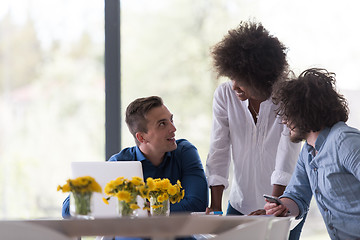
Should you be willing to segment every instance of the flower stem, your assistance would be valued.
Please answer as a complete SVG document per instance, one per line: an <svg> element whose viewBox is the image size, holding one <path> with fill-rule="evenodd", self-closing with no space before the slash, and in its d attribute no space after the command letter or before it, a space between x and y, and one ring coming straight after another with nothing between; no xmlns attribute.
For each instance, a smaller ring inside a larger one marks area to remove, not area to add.
<svg viewBox="0 0 360 240"><path fill-rule="evenodd" d="M134 214L134 210L130 208L130 203L127 203L123 200L119 200L118 203L118 211L120 216L132 216Z"/></svg>
<svg viewBox="0 0 360 240"><path fill-rule="evenodd" d="M73 195L75 203L75 214L80 215L88 215L90 212L91 214L91 204L92 192L79 193L73 192Z"/></svg>

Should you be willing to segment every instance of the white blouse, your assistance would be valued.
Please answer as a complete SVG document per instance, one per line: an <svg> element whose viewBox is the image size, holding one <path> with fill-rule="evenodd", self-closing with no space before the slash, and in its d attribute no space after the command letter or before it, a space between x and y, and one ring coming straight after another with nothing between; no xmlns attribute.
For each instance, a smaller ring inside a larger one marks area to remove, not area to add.
<svg viewBox="0 0 360 240"><path fill-rule="evenodd" d="M287 185L290 180L293 171L298 157L301 145L290 142L289 135L289 131L285 125L281 123L281 119L275 114L276 107L269 98L260 104L259 116L256 125L248 108L248 101L240 101L232 88L232 83L229 81L220 85L216 90L214 94L213 105L213 122L209 152L206 165L206 173L208 180L209 186L224 185L226 189L229 184L228 180L229 172L230 159L233 159L234 172L232 184L230 192L230 202L232 207L244 214L248 214L253 211L264 207L265 203L263 194L272 194L272 184Z"/></svg>

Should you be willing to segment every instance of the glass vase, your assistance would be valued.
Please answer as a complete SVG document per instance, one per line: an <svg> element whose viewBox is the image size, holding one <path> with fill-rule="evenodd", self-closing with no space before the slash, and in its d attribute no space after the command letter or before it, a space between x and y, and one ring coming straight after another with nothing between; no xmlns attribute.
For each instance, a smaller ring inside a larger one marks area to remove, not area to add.
<svg viewBox="0 0 360 240"><path fill-rule="evenodd" d="M93 203L92 192L83 192L85 193L77 192L72 192L70 198L70 215L76 218L87 219L93 219L92 213Z"/></svg>
<svg viewBox="0 0 360 240"><path fill-rule="evenodd" d="M150 197L150 210L151 216L169 216L170 214L170 203L169 199L168 199L164 201L160 202L157 197Z"/></svg>
<svg viewBox="0 0 360 240"><path fill-rule="evenodd" d="M137 211L131 208L130 205L133 203L127 203L126 201L122 200L118 200L117 203L117 213L118 213L120 217L135 217L137 212Z"/></svg>

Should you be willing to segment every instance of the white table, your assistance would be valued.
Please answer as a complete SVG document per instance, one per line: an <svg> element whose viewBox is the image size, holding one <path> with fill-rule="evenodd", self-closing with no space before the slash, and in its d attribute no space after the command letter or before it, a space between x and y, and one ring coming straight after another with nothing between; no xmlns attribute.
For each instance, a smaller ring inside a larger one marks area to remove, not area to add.
<svg viewBox="0 0 360 240"><path fill-rule="evenodd" d="M29 220L12 220L0 221L0 227L5 224L20 224L37 227L41 227L61 234L69 238L74 238L82 236L113 236L136 237L149 237L153 239L174 239L175 237L188 236L199 234L212 234L221 236L221 234L232 231L235 229L243 228L249 225L255 226L254 223L267 222L261 226L265 232L269 228L269 224L274 217L262 216L227 216L197 215L182 214L180 215L172 215L168 217L153 217L131 218L100 218L91 220L71 219L67 220L57 219Z"/></svg>

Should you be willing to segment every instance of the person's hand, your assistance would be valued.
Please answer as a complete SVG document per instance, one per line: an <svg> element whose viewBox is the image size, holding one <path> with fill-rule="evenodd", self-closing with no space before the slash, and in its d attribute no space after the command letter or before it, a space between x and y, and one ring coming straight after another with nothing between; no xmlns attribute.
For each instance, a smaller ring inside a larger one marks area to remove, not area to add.
<svg viewBox="0 0 360 240"><path fill-rule="evenodd" d="M264 207L265 211L266 211L266 215L283 216L287 216L289 211L289 210L285 205L281 204L282 205L276 205L278 204L274 203L267 202Z"/></svg>
<svg viewBox="0 0 360 240"><path fill-rule="evenodd" d="M209 214L211 214L209 213L213 211L212 208L207 207L205 212L207 216Z"/></svg>
<svg viewBox="0 0 360 240"><path fill-rule="evenodd" d="M257 210L252 212L248 215L266 215L266 213L265 209L259 209Z"/></svg>
<svg viewBox="0 0 360 240"><path fill-rule="evenodd" d="M211 214L212 213L217 215L221 215L223 214L221 209L214 209L210 207L207 207L205 213L207 215Z"/></svg>

